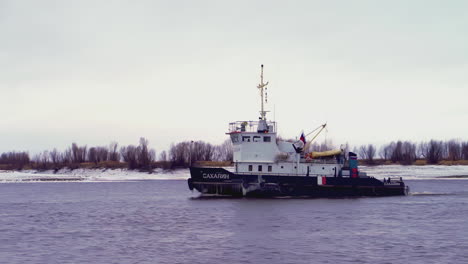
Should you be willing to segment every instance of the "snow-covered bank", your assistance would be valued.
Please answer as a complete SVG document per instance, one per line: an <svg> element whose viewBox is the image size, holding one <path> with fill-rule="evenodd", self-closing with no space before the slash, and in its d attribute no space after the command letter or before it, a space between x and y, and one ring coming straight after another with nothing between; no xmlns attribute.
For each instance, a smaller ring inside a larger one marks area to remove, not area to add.
<svg viewBox="0 0 468 264"><path fill-rule="evenodd" d="M143 180L184 180L190 177L188 169L167 170L157 169L152 173L142 172L124 169L77 169L73 170L67 169L61 169L55 173L51 170L38 172L33 170L25 171L0 171L0 182L16 182L56 180L78 181L120 181ZM418 166L384 165L378 166L361 166L360 170L365 172L369 175L381 179L388 177L402 177L407 180L420 179L453 179L448 177L454 177L454 179L468 179L468 166L457 165L453 166L432 165ZM229 166L228 170L234 169Z"/></svg>
<svg viewBox="0 0 468 264"><path fill-rule="evenodd" d="M387 177L402 177L409 180L416 179L452 179L447 177L459 176L464 176L468 177L468 166L458 165L449 166L439 165L430 165L418 166L412 165L408 166L398 165L381 165L377 166L360 166L360 170L366 172L370 176L380 179ZM459 179L467 179L465 178L456 178Z"/></svg>
<svg viewBox="0 0 468 264"><path fill-rule="evenodd" d="M118 181L141 180L184 180L189 178L189 170L187 169L167 170L157 169L152 173L135 171L124 169L77 169L73 170L67 169L61 169L55 173L51 170L38 172L34 170L16 171L0 171L0 182L13 182L50 180L57 179L76 181L76 180L87 181Z"/></svg>

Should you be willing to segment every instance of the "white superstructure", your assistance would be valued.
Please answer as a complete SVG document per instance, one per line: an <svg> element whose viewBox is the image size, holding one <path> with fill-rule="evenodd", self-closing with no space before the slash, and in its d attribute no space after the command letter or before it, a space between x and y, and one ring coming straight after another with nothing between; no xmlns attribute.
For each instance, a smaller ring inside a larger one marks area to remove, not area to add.
<svg viewBox="0 0 468 264"><path fill-rule="evenodd" d="M265 93L268 83L263 83L263 66L262 64L261 77L261 83L256 87L260 89L261 103L261 107L259 121L238 121L229 124L229 133L233 146L233 160L235 164L235 173L242 173L259 175L266 174L270 175L293 176L332 176L336 177L341 171L343 164L341 156L336 153L325 159L314 159L310 156L304 153L304 142L300 140L295 142L284 141L277 138L277 129L276 122L267 121L264 106L266 99Z"/></svg>

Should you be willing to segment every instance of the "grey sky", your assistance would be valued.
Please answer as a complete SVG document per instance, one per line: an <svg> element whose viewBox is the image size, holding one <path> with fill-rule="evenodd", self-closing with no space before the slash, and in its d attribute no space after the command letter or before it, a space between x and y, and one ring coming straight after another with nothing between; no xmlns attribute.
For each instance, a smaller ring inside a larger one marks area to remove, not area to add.
<svg viewBox="0 0 468 264"><path fill-rule="evenodd" d="M220 143L224 140L228 121L258 119L259 99L256 87L259 81L259 64L265 64L265 79L269 81L269 110L277 109L267 116L279 122L279 132L284 137L296 137L303 129L306 133L327 120L329 127L326 136L337 144L348 142L352 145L367 143L379 144L393 140L468 139L468 103L468 34L467 1L44 1L0 1L0 151L19 150L37 151L54 148L63 149L73 142L90 145L107 145L112 139L122 144L137 144L140 136L146 137L157 152L167 149L170 143L189 139Z"/></svg>

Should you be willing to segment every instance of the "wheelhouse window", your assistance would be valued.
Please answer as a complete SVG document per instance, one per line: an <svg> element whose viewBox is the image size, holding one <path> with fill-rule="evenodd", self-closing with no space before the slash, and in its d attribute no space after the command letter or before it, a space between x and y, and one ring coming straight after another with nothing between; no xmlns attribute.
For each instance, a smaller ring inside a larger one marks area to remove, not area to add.
<svg viewBox="0 0 468 264"><path fill-rule="evenodd" d="M253 142L260 142L261 141L261 137L259 136L253 136Z"/></svg>
<svg viewBox="0 0 468 264"><path fill-rule="evenodd" d="M249 165L248 167L248 171L252 171L253 169L253 165Z"/></svg>
<svg viewBox="0 0 468 264"><path fill-rule="evenodd" d="M243 142L250 142L251 138L250 136L243 136L242 139Z"/></svg>
<svg viewBox="0 0 468 264"><path fill-rule="evenodd" d="M236 143L239 142L239 135L235 134L231 134L231 137L232 143Z"/></svg>
<svg viewBox="0 0 468 264"><path fill-rule="evenodd" d="M269 136L264 136L263 139L264 142L271 142L271 137Z"/></svg>
<svg viewBox="0 0 468 264"><path fill-rule="evenodd" d="M272 172L272 166L270 164L268 167L268 172Z"/></svg>
<svg viewBox="0 0 468 264"><path fill-rule="evenodd" d="M262 165L258 165L258 171L261 172L262 172Z"/></svg>

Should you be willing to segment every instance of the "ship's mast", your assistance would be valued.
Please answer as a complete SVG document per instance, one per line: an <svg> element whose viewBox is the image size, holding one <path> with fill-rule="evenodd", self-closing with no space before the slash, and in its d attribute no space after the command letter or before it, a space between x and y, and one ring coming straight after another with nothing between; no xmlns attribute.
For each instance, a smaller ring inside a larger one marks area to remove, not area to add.
<svg viewBox="0 0 468 264"><path fill-rule="evenodd" d="M268 82L264 83L263 80L263 63L261 66L261 83L256 87L260 90L261 100L261 108L260 115L261 115L260 119L262 120L266 120L266 112L268 112L264 110L264 102L266 102L266 96L264 101L264 91L268 90L267 89Z"/></svg>

